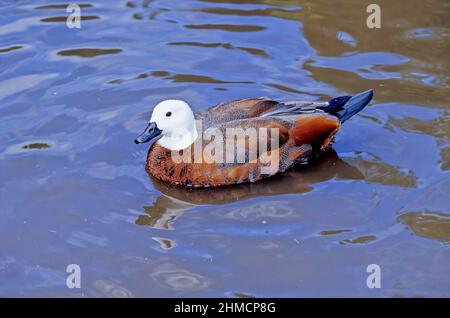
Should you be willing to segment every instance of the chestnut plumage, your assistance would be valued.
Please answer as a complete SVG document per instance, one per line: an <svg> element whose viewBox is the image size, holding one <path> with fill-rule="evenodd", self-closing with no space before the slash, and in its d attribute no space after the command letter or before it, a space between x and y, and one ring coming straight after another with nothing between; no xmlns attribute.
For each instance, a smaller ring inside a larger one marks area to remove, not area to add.
<svg viewBox="0 0 450 318"><path fill-rule="evenodd" d="M373 90L350 96L341 96L326 102L287 101L281 102L265 98L244 99L225 102L206 110L194 114L187 103L174 100L165 101L157 105L153 111L149 126L135 142L145 142L149 139L157 139L150 147L147 157L146 169L149 174L158 179L174 185L201 187L229 185L257 181L281 173L299 164L308 162L330 146L342 123L363 109L372 100ZM263 168L262 156L249 161L250 152L248 139L244 136L236 136L236 145L244 148L246 162L238 161L236 155L233 161L219 162L211 158L211 154L205 151L206 144L202 141L198 142L197 138L202 138L202 133L213 127L225 136L228 128L251 128L272 130L276 128L277 134L272 136L269 132L265 155L277 155L278 165L268 173ZM173 158L174 152L190 159L181 162ZM271 148L272 138L277 138L275 149ZM201 123L201 131L197 132L196 123ZM181 128L183 133L176 133Z"/></svg>

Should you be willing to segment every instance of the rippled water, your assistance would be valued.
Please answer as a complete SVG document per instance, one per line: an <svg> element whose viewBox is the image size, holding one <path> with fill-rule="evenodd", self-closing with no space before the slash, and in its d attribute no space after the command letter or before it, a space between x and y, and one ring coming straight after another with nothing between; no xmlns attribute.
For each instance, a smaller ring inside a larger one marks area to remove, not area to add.
<svg viewBox="0 0 450 318"><path fill-rule="evenodd" d="M83 1L81 29L66 28L66 3L46 1L5 1L0 2L0 296L97 296L120 297L145 296L370 296L450 296L450 140L450 5L447 0L377 1L382 9L382 29L370 30L365 26L367 1L274 1L270 0L140 1ZM353 93L373 87L376 99L359 115L347 122L338 136L335 147L314 164L258 184L204 191L174 188L148 178L144 169L147 146L134 146L133 139L143 129L154 104L165 98L182 98L198 111L228 99L267 96L274 98L324 100L336 95ZM66 288L66 265L78 263L82 270L82 290ZM366 266L373 263L381 265L382 289L366 288Z"/></svg>

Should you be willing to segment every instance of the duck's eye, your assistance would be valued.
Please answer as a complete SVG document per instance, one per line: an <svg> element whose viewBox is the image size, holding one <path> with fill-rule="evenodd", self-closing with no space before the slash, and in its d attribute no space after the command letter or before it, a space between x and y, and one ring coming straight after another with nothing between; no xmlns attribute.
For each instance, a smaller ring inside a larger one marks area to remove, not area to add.
<svg viewBox="0 0 450 318"><path fill-rule="evenodd" d="M171 112L167 112L166 115L168 117L169 117L173 114Z"/></svg>

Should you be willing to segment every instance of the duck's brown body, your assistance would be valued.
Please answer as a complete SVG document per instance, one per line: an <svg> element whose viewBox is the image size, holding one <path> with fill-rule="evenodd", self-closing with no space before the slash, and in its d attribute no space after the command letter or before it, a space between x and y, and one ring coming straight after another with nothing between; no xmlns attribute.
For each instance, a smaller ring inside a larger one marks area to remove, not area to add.
<svg viewBox="0 0 450 318"><path fill-rule="evenodd" d="M222 131L229 127L242 128L277 128L279 132L278 137L279 148L270 150L270 142L268 142L268 151L276 152L279 157L279 164L276 169L269 173L261 171L261 163L259 159L250 162L240 163L206 163L212 160L202 160L198 163L193 161L186 163L175 162L172 158L172 151L161 146L158 142L150 147L147 158L146 171L157 179L176 185L180 185L200 187L230 185L246 182L254 182L266 177L283 172L297 164L306 162L311 158L330 146L334 136L341 126L343 106L351 97L343 97L345 101L336 99L329 102L322 103L300 102L278 102L264 98L238 100L220 104L205 111L196 114L196 119L201 120L203 125L203 131L210 127L216 127ZM246 146L245 136L242 140L237 139L237 143ZM194 144L190 151L194 157ZM372 96L372 94L361 108L365 106ZM330 105L334 101L335 105ZM206 155L202 151L202 156Z"/></svg>

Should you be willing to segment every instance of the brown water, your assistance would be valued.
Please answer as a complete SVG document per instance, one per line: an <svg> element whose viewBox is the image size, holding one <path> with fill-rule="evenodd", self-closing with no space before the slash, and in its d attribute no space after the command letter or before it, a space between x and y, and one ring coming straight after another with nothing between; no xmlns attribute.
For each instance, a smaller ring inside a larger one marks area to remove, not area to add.
<svg viewBox="0 0 450 318"><path fill-rule="evenodd" d="M366 6L373 1L274 1L270 0L142 1L83 1L81 30L66 28L65 2L5 0L0 5L0 296L208 296L231 297L254 296L450 296L450 88L450 4L447 0L377 1L382 9L382 29L370 30L366 27ZM338 136L335 147L314 164L262 183L210 191L177 189L150 179L144 169L147 146L136 146L132 141L144 127L154 104L165 98L182 98L198 111L228 99L267 96L274 98L324 100L337 95L353 93L373 87L376 99L359 115L348 121ZM73 263L81 265L82 289L66 288L66 265ZM366 267L373 263L380 265L382 289L366 288Z"/></svg>

